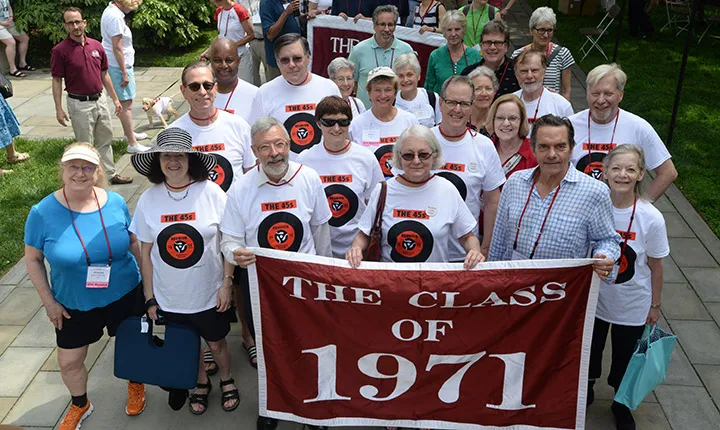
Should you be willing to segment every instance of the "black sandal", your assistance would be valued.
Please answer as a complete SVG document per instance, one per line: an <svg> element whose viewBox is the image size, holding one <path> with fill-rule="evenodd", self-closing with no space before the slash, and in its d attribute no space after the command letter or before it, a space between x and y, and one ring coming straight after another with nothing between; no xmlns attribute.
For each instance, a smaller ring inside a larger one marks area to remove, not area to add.
<svg viewBox="0 0 720 430"><path fill-rule="evenodd" d="M257 349L255 345L250 346L243 341L242 345L246 352L248 356L251 366L257 369Z"/></svg>
<svg viewBox="0 0 720 430"><path fill-rule="evenodd" d="M18 70L29 71L36 71L36 68L33 67L28 64L24 65L26 66L18 66Z"/></svg>
<svg viewBox="0 0 720 430"><path fill-rule="evenodd" d="M207 384L197 383L196 388L209 390L205 394L191 393L189 400L189 407L191 412L195 415L200 415L204 414L207 410L208 406L208 397L212 390L212 385L209 378ZM203 410L197 411L192 407L197 404L203 406Z"/></svg>
<svg viewBox="0 0 720 430"><path fill-rule="evenodd" d="M27 75L18 69L17 69L13 72L9 72L9 75L15 77L26 77Z"/></svg>
<svg viewBox="0 0 720 430"><path fill-rule="evenodd" d="M222 391L221 401L223 410L227 412L233 411L239 406L240 402L240 397L239 390L236 388L231 390L226 391ZM235 379L231 378L228 380L220 382L221 391L223 386L234 384L234 380ZM234 399L238 400L230 407L226 407L225 404L226 402Z"/></svg>
<svg viewBox="0 0 720 430"><path fill-rule="evenodd" d="M210 367L206 367L206 371L207 375L211 376L217 373L219 369L219 367L215 361L211 351L208 349L206 349L203 354L203 360L206 365L213 365Z"/></svg>

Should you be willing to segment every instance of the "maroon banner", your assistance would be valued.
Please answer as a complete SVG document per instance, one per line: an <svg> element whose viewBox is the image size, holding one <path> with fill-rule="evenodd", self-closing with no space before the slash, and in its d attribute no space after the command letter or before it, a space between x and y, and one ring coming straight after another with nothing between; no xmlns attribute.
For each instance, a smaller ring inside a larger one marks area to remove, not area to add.
<svg viewBox="0 0 720 430"><path fill-rule="evenodd" d="M308 38L312 54L312 62L311 71L316 74L327 77L327 66L336 57L348 57L352 47L361 41L373 36L373 27L370 21L362 20L355 24L351 18L347 21L337 16L323 15L308 21ZM438 47L447 43L442 36L431 33L419 34L418 30L405 27L396 26L395 36L411 45L417 54L422 70L426 70L430 53ZM423 84L425 76L422 72L419 85Z"/></svg>
<svg viewBox="0 0 720 430"><path fill-rule="evenodd" d="M318 425L357 425L421 427L459 429L513 426L512 429L571 429L584 428L587 370L598 284L589 260L555 260L483 264L469 272L459 264L397 264L363 263L360 269L352 269L342 260L275 251L259 250L256 264L250 268L251 294L258 345L260 415Z"/></svg>

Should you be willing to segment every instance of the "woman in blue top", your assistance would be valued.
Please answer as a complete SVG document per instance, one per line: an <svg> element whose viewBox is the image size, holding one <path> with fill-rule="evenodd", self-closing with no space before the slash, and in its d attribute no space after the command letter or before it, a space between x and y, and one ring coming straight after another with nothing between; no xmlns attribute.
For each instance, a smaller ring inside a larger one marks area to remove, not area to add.
<svg viewBox="0 0 720 430"><path fill-rule="evenodd" d="M63 187L46 197L31 209L25 227L25 260L29 277L39 294L48 316L56 330L57 354L62 378L72 397L72 404L59 429L76 428L92 411L92 406L87 397L88 372L84 364L89 345L101 339L105 326L110 336L114 335L120 323L129 316L143 314L143 299L138 264L139 244L135 236L128 231L131 220L127 206L120 195L100 188L104 178L98 151L87 143L74 143L67 146L61 159L61 175ZM126 413L137 415L145 408L144 385L129 382ZM50 268L49 280L43 260L48 260Z"/></svg>

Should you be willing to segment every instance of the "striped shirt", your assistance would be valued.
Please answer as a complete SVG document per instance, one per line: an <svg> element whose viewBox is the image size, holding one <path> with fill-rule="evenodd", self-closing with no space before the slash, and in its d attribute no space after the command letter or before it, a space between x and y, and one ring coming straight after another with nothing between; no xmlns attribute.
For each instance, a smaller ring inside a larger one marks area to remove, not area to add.
<svg viewBox="0 0 720 430"><path fill-rule="evenodd" d="M517 242L517 252L527 257L531 254L542 224L555 194L558 193L547 220L534 255L533 259L554 259L585 258L591 248L591 255L602 254L617 261L620 256L620 237L615 228L611 201L607 185L583 174L570 166L559 187L549 193L545 198L541 198L535 186L523 218ZM501 195L489 253L489 261L506 261L512 259L514 242L520 217L527 201L536 168L524 170L512 174L505 184Z"/></svg>
<svg viewBox="0 0 720 430"><path fill-rule="evenodd" d="M423 25L434 28L439 28L439 8L440 2L432 2L426 11L424 15L420 13L422 5L420 5L415 8L414 15L413 28L420 29Z"/></svg>
<svg viewBox="0 0 720 430"><path fill-rule="evenodd" d="M575 62L573 57L568 48L553 43L551 54L547 57L555 56L547 66L543 83L544 86L560 94L562 88L561 81L561 75L563 71L571 67ZM511 57L513 60L523 52L526 47L522 47L514 51Z"/></svg>

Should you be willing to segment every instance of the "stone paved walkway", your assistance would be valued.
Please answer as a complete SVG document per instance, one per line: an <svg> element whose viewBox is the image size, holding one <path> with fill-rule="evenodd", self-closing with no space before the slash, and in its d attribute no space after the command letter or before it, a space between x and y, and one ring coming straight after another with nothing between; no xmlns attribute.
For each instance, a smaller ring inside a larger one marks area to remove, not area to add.
<svg viewBox="0 0 720 430"><path fill-rule="evenodd" d="M679 343L672 356L668 379L641 406L635 414L639 429L707 430L720 428L720 327L720 240L714 235L675 186L656 204L666 218L672 254L664 262L665 282L661 325L678 335ZM0 281L0 422L34 428L55 428L68 407L69 397L60 377L56 357L53 329L27 276L24 264L21 260ZM105 338L91 346L86 364L90 371L88 394L96 409L83 428L90 429L172 429L184 427L227 427L253 429L257 410L257 379L242 350L239 327L235 326L228 338L234 357L233 372L242 395L241 406L233 413L221 411L217 377L212 378L217 390L212 393L209 411L202 417L193 416L186 409L174 413L165 404L167 400L165 393L153 387L148 389L148 407L142 415L131 418L124 415L125 385L112 376L114 341ZM24 135L35 137L72 137L72 130L56 124L48 73L36 73L30 78L14 81L16 96L9 101L21 121ZM187 110L177 93L180 68L150 68L136 70L138 98L173 94L181 113ZM593 430L614 428L610 410L612 390L603 383L598 383L596 403L588 410L587 428ZM512 44L519 46L530 41L527 26L530 11L525 1L521 0L507 18L513 32ZM129 165L129 158L123 157L118 164L118 172L136 178L135 184L112 187L127 200L132 211L139 196L148 186ZM572 102L576 110L586 108L583 71L576 67L574 73ZM138 103L133 114L138 131L145 131L145 117ZM301 425L282 423L281 430L298 429ZM122 134L116 119L114 129L117 136ZM609 358L606 354L604 375L608 372Z"/></svg>

